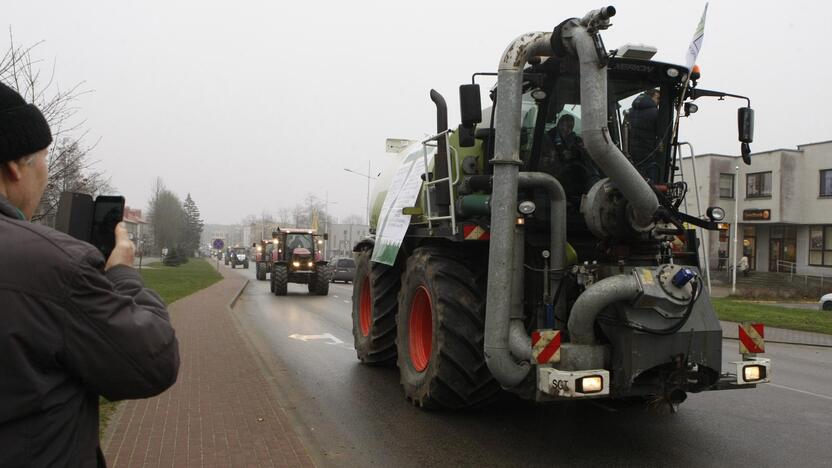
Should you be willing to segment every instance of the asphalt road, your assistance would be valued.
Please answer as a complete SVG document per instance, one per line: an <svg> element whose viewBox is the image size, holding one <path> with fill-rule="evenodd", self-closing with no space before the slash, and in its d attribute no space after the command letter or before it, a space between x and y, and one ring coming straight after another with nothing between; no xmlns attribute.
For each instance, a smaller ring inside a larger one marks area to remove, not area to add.
<svg viewBox="0 0 832 468"><path fill-rule="evenodd" d="M275 297L269 293L268 282L254 280L253 269L238 271L252 280L233 310L259 357L275 377L273 383L319 466L423 467L428 466L743 466L832 466L832 349L790 345L767 344L767 356L773 360L773 383L750 390L712 392L690 395L676 415L659 408L614 408L599 403L581 402L538 405L511 398L485 410L470 412L427 412L411 406L402 395L397 369L361 366L352 347L351 320L351 285L332 284L329 297L308 296L305 285L289 285L289 296ZM724 340L725 365L738 357L736 341Z"/></svg>

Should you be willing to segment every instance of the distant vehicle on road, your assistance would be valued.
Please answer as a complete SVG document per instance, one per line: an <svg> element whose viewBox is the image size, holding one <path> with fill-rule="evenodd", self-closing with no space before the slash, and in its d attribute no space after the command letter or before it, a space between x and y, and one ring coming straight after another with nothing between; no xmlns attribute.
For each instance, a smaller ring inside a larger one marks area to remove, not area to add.
<svg viewBox="0 0 832 468"><path fill-rule="evenodd" d="M331 261L331 265L333 266L333 271L332 282L341 281L345 283L349 283L353 281L355 273L355 261L351 258L336 258Z"/></svg>
<svg viewBox="0 0 832 468"><path fill-rule="evenodd" d="M244 247L235 247L230 249L229 250L229 257L227 261L230 265L232 269L241 264L246 270L249 266L248 249Z"/></svg>
<svg viewBox="0 0 832 468"><path fill-rule="evenodd" d="M823 311L832 311L832 293L824 295L820 298L819 303L819 309Z"/></svg>

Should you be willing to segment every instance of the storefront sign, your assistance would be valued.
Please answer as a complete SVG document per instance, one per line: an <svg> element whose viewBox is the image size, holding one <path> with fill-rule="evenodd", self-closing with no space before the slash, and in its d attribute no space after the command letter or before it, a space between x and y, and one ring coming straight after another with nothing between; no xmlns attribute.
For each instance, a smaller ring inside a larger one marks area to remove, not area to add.
<svg viewBox="0 0 832 468"><path fill-rule="evenodd" d="M758 220L767 221L771 219L771 214L770 209L747 209L743 211L743 221Z"/></svg>

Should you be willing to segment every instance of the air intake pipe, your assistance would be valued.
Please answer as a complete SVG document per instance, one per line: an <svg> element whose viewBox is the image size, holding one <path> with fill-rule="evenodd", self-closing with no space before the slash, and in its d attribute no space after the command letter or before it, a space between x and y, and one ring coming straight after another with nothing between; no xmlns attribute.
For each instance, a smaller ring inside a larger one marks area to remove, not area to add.
<svg viewBox="0 0 832 468"><path fill-rule="evenodd" d="M601 57L605 52L596 31L607 27L609 17L615 14L615 10L608 8L594 11L599 14L592 17L592 13L580 20L573 20L563 26L562 35L565 49L574 51L579 59L580 69L581 118L581 133L586 149L590 156L628 201L631 207L631 222L636 230L643 230L651 225L659 207L659 203L654 191L632 164L613 142L607 125L608 107L606 56Z"/></svg>

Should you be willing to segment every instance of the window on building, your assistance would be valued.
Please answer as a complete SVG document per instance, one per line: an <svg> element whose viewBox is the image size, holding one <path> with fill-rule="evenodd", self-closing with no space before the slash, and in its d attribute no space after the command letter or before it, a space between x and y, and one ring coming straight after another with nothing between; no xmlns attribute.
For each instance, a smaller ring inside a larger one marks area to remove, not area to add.
<svg viewBox="0 0 832 468"><path fill-rule="evenodd" d="M815 266L832 266L832 225L824 226L811 226L809 230L809 264Z"/></svg>
<svg viewBox="0 0 832 468"><path fill-rule="evenodd" d="M719 183L719 194L720 198L734 198L734 174L720 174Z"/></svg>
<svg viewBox="0 0 832 468"><path fill-rule="evenodd" d="M761 197L770 197L772 193L772 172L763 172L759 173L755 173L746 175L747 182L746 197L750 198Z"/></svg>
<svg viewBox="0 0 832 468"><path fill-rule="evenodd" d="M820 170L820 188L819 195L822 197L832 197L832 169Z"/></svg>

